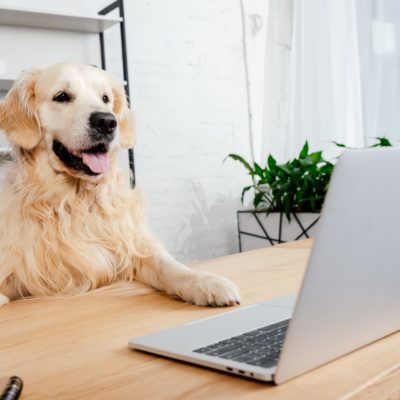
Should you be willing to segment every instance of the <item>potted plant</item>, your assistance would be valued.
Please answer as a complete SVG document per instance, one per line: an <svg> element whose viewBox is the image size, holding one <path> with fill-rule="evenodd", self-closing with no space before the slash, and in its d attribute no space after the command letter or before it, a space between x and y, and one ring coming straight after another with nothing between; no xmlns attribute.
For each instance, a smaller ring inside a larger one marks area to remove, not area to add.
<svg viewBox="0 0 400 400"><path fill-rule="evenodd" d="M229 154L228 158L238 161L245 167L252 179L252 184L243 188L242 193L242 203L247 192L253 191L253 203L254 209L238 211L237 216L238 220L239 242L240 251L248 250L254 248L271 245L297 239L312 237L317 223L334 165L322 158L322 151L310 153L307 141L297 157L283 164L278 164L275 158L270 154L264 167L254 162L253 166L238 154Z"/></svg>
<svg viewBox="0 0 400 400"><path fill-rule="evenodd" d="M241 198L242 204L246 193L253 192L253 202L254 209L237 211L239 242L239 250L243 251L299 239L313 237L315 233L322 206L333 170L334 164L324 159L321 151L310 153L307 141L297 157L283 164L278 164L275 158L270 154L264 167L256 163L251 164L238 154L230 154L226 157L240 162L246 169L252 180L252 184L243 188ZM393 146L386 137L377 137L377 142L370 147L380 147ZM347 148L344 144L335 143L338 148Z"/></svg>

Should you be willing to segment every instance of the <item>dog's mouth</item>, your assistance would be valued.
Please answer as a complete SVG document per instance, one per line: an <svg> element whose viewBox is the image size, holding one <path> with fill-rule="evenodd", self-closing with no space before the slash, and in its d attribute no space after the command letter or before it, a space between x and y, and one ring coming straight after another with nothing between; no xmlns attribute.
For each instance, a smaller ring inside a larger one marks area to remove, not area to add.
<svg viewBox="0 0 400 400"><path fill-rule="evenodd" d="M61 142L54 140L53 142L52 149L59 159L63 162L65 166L74 170L83 172L84 174L95 176L107 172L109 168L109 145L105 143L101 143L89 148L77 151L76 150L72 151L67 149Z"/></svg>

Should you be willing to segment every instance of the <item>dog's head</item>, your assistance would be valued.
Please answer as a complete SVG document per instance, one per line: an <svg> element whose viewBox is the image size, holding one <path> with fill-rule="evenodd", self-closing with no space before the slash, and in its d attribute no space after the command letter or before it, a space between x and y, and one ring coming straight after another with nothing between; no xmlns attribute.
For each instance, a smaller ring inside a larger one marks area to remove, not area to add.
<svg viewBox="0 0 400 400"><path fill-rule="evenodd" d="M38 147L45 149L51 166L56 170L77 177L88 179L104 174L109 170L110 156L120 148L129 148L134 144L132 117L123 88L106 72L90 65L64 63L26 71L14 85L0 105L0 126L6 133L10 141L22 149L33 150Z"/></svg>

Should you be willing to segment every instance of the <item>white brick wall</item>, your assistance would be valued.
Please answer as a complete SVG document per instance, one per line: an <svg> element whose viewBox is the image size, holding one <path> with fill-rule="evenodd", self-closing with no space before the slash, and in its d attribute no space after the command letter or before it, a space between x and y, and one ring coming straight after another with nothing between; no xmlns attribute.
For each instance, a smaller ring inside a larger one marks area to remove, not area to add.
<svg viewBox="0 0 400 400"><path fill-rule="evenodd" d="M137 183L146 193L149 203L149 218L152 228L163 240L171 252L181 260L188 261L209 258L237 251L236 211L240 205L240 189L248 180L240 167L232 161L222 162L229 152L238 152L248 157L249 153L239 1L227 0L125 0L132 105L136 113L138 142L135 151ZM48 10L70 10L94 13L109 2L96 0L96 6L75 0L47 1ZM108 63L113 71L120 70L118 42L114 31L107 35ZM8 1L1 0L0 4L17 3L31 7L45 8L42 1ZM95 42L87 52L94 53ZM65 59L62 51L59 59ZM41 64L40 58L34 62ZM0 46L3 39L0 33Z"/></svg>
<svg viewBox="0 0 400 400"><path fill-rule="evenodd" d="M239 152L248 155L248 140L244 73L242 55L239 6L238 2L205 0L153 1L127 2L126 13L128 28L129 60L132 83L131 87L132 101L138 120L138 144L135 151L138 184L145 190L150 203L149 216L151 225L175 256L184 261L209 258L237 251L236 210L240 206L239 193L245 177L233 162L221 163L229 152Z"/></svg>

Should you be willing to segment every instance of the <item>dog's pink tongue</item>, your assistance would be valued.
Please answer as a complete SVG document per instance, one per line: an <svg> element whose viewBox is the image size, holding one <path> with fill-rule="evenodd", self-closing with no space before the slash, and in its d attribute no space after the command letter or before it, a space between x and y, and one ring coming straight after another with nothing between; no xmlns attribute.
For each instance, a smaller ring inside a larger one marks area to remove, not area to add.
<svg viewBox="0 0 400 400"><path fill-rule="evenodd" d="M109 167L109 154L107 153L82 153L82 159L84 163L85 164L89 167L92 172L97 173L104 173L108 171Z"/></svg>

